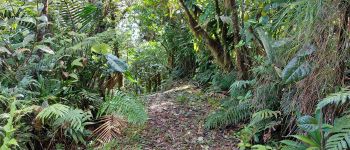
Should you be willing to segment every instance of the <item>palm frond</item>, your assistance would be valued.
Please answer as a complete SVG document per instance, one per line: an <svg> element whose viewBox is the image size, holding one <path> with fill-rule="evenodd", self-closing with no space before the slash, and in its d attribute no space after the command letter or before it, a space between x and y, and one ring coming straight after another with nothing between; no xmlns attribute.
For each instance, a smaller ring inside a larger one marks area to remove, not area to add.
<svg viewBox="0 0 350 150"><path fill-rule="evenodd" d="M126 127L126 122L122 118L115 115L108 115L101 117L101 119L96 123L101 123L101 125L93 131L93 136L97 138L97 140L101 142L102 143L107 143L119 137L122 133L122 129Z"/></svg>

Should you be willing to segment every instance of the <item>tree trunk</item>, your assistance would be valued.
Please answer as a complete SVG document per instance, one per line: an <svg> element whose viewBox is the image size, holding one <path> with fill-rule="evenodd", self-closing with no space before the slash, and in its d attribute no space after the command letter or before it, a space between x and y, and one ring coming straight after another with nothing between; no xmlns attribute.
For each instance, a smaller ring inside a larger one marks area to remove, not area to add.
<svg viewBox="0 0 350 150"><path fill-rule="evenodd" d="M224 48L218 39L214 39L203 29L192 15L190 11L184 3L184 1L182 0L180 0L180 4L181 4L185 11L185 13L189 22L189 25L191 30L197 38L203 39L206 43L211 52L212 56L214 56L215 59L217 63L221 68L227 72L230 72L233 68L233 67L230 55L229 54Z"/></svg>
<svg viewBox="0 0 350 150"><path fill-rule="evenodd" d="M338 36L337 51L338 55L340 56L339 61L340 59L338 67L336 69L338 73L339 76L337 77L338 81L338 83L344 84L344 79L346 66L344 60L346 59L342 56L345 56L344 53L347 48L348 48L346 43L348 43L347 32L350 31L350 2L348 2L344 1L342 6L340 6L341 8L340 7L341 12L339 20L340 20L340 28Z"/></svg>
<svg viewBox="0 0 350 150"><path fill-rule="evenodd" d="M39 28L41 29L37 29L37 34L36 39L37 37L37 42L38 42L42 41L44 36L47 29L48 28ZM49 1L47 0L42 0L42 2L44 5L43 9L40 15L42 16L46 16L48 19L48 15Z"/></svg>
<svg viewBox="0 0 350 150"><path fill-rule="evenodd" d="M251 63L250 59L248 57L247 53L248 51L246 47L245 46L241 46L243 47L236 48L236 62L238 73L239 73L238 78L240 80L247 80L249 77L249 71ZM230 8L231 6L232 14L233 32L234 39L233 37L234 46L235 45L236 45L240 42L241 38L240 33L239 35L240 29L238 17L238 11L237 5L235 0L230 0L229 3Z"/></svg>

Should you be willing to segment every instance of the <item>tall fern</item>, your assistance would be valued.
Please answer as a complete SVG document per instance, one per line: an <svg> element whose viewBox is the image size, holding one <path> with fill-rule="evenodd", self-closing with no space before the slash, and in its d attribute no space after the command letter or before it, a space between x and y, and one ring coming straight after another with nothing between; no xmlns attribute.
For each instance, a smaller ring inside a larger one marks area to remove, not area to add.
<svg viewBox="0 0 350 150"><path fill-rule="evenodd" d="M245 102L234 105L230 106L232 107L227 108L223 108L219 110L208 116L208 117L205 123L205 127L208 129L210 129L228 126L228 125L232 125L237 124L237 123L250 117L251 113L251 108L250 103L246 102Z"/></svg>
<svg viewBox="0 0 350 150"><path fill-rule="evenodd" d="M141 124L146 122L148 118L144 105L135 97L130 96L123 93L119 91L118 90L115 94L108 97L106 97L106 101L102 104L100 110L99 108L98 116L113 114L115 114L124 117L128 120L128 122L135 124Z"/></svg>
<svg viewBox="0 0 350 150"><path fill-rule="evenodd" d="M69 110L69 107L65 105L57 103L58 104L55 104L51 105L46 108L43 109L37 116L37 118L41 119L43 123L46 120L53 119L55 120L61 117L63 117L68 114Z"/></svg>
<svg viewBox="0 0 350 150"><path fill-rule="evenodd" d="M89 135L89 133L85 128L85 126L91 124L90 121L92 117L91 113L87 112L82 111L84 110L78 109L74 109L62 104L54 104L43 109L37 116L38 119L40 119L47 124L52 125L53 128L57 130L59 129L63 129L65 135L69 135L76 143L80 142L85 144L85 142L84 137L88 135Z"/></svg>

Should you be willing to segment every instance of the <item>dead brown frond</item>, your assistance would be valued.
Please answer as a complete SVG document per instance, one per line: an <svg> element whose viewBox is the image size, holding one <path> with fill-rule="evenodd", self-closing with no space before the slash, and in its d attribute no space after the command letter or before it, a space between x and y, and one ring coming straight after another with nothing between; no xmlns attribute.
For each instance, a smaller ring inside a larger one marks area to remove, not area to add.
<svg viewBox="0 0 350 150"><path fill-rule="evenodd" d="M126 126L126 121L121 118L121 117L114 115L105 115L107 116L103 116L97 123L101 125L93 131L93 136L96 137L97 140L101 142L101 144L110 142L111 141L121 136L122 135L122 131Z"/></svg>
<svg viewBox="0 0 350 150"><path fill-rule="evenodd" d="M345 44L349 42L349 38L345 34L346 27L347 22L344 23L344 20L347 21L343 14L346 14L346 10L338 9L341 11L336 11L337 5L327 5L323 7L323 11L321 12L323 20L319 20L317 23L315 35L313 39L315 45L317 46L318 50L315 55L308 59L316 64L315 65L314 69L310 75L302 81L297 84L297 93L294 98L294 101L300 103L301 109L302 114L312 114L314 111L313 107L309 106L315 106L318 102L318 100L325 97L329 93L334 92L335 88L339 85L344 85L344 73L345 71L344 62L349 54L347 50L349 48L347 44ZM333 118L331 114L335 114L334 110L330 110L325 113L331 116L325 118ZM340 4L340 0L336 2Z"/></svg>

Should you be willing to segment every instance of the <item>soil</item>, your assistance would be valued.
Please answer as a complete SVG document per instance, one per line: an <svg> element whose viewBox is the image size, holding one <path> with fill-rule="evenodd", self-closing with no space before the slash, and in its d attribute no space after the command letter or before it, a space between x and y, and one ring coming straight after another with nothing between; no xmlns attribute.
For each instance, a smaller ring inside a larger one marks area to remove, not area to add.
<svg viewBox="0 0 350 150"><path fill-rule="evenodd" d="M140 147L142 149L151 150L233 150L237 149L236 146L239 141L233 136L234 129L214 130L208 130L204 128L205 117L213 110L212 106L209 102L208 94L204 94L200 89L191 84L183 84L174 87L169 90L146 96L146 104L148 108L149 118L146 126L141 134L142 140Z"/></svg>

